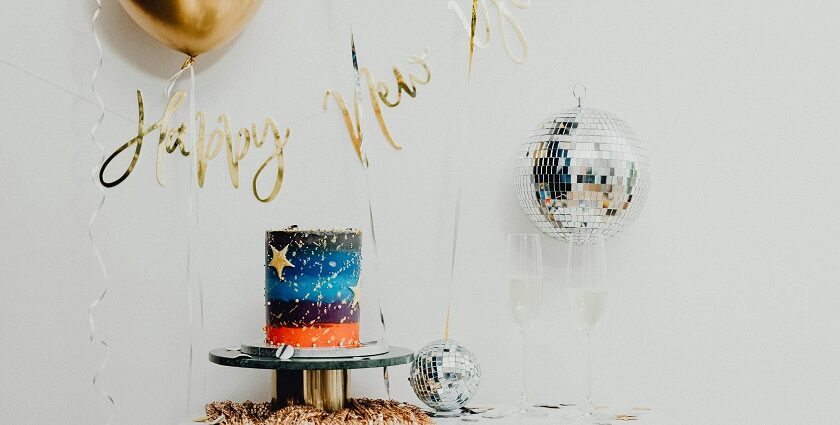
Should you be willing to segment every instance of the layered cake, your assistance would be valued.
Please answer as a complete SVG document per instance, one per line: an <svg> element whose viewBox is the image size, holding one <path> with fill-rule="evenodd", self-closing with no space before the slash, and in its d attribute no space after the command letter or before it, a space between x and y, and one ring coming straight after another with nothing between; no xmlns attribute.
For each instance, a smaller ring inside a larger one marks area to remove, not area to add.
<svg viewBox="0 0 840 425"><path fill-rule="evenodd" d="M359 283L362 234L357 229L301 229L294 227L266 232L265 253L266 342L275 345L286 344L296 347L355 347L359 345Z"/></svg>

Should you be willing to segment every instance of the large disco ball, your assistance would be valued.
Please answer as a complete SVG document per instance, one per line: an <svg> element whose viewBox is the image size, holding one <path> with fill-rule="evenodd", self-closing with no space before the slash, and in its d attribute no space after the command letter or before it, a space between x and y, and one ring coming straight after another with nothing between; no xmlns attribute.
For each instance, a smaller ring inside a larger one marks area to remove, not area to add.
<svg viewBox="0 0 840 425"><path fill-rule="evenodd" d="M481 371L476 356L461 344L454 340L445 339L432 342L423 347L417 354L411 365L409 381L417 397L428 406L439 411L448 411L459 409L469 400L476 390L480 380Z"/></svg>
<svg viewBox="0 0 840 425"><path fill-rule="evenodd" d="M553 238L578 243L590 242L595 236L601 235L606 239L617 234L638 215L646 200L651 180L649 159L636 134L625 122L608 112L592 108L577 106L549 116L539 124L519 150L516 165L516 190L521 208L536 227Z"/></svg>

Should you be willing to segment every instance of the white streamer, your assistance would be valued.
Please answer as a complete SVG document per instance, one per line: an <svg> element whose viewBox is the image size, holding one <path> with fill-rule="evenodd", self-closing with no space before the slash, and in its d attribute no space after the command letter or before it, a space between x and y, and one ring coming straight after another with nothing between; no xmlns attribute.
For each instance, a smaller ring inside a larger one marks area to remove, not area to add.
<svg viewBox="0 0 840 425"><path fill-rule="evenodd" d="M360 154L364 171L367 202L368 204L369 222L375 261L373 263L375 274L379 283L380 294L377 294L377 302L380 322L383 330L382 338L383 342L387 340L387 329L381 302L382 285L378 275L378 266L379 258L374 216L370 186L369 171L369 163L365 148L365 140L361 129L362 115L363 110L360 105L362 93L361 88L361 77L358 64L358 61L353 32L351 26L351 47L352 63L354 70L354 83L355 87L354 96L355 113L359 124L358 132L360 137ZM386 373L385 385L387 390L390 394L389 388L389 384Z"/></svg>
<svg viewBox="0 0 840 425"><path fill-rule="evenodd" d="M387 398L391 401L390 382L389 371L387 366L386 366L384 367L383 368L383 379L386 391Z"/></svg>
<svg viewBox="0 0 840 425"><path fill-rule="evenodd" d="M494 3L498 10L499 16L499 26L502 37L503 45L507 53L511 60L518 64L522 64L527 60L528 52L528 45L523 31L517 20L507 8L503 0L493 0ZM505 29L505 23L505 19L515 33L519 41L522 52L522 56L516 56L511 49ZM521 9L527 8L530 1L525 1L511 0L511 4Z"/></svg>
<svg viewBox="0 0 840 425"><path fill-rule="evenodd" d="M92 252L96 258L100 268L104 284L104 288L99 296L91 302L88 309L89 329L89 343L101 345L104 349L103 359L91 380L94 390L110 403L110 413L105 425L110 425L113 421L115 414L115 401L111 395L99 387L98 382L109 360L110 354L110 348L104 338L97 337L93 312L104 300L108 291L108 276L107 269L100 251L96 244L93 232L93 227L98 214L105 204L105 190L98 182L97 173L106 156L104 147L96 137L96 133L105 116L105 107L104 102L96 89L95 83L103 63L103 48L96 29L96 24L102 10L102 0L96 0L96 8L92 17L91 28L98 54L98 60L91 77L91 90L96 100L99 111L97 118L90 130L90 139L100 152L100 160L91 171L91 180L100 192L100 199L88 222L88 236Z"/></svg>

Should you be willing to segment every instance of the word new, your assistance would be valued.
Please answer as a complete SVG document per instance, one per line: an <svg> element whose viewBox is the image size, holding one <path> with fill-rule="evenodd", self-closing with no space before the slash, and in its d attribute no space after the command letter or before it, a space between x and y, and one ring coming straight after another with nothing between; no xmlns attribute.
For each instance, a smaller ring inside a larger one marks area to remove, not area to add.
<svg viewBox="0 0 840 425"><path fill-rule="evenodd" d="M401 145L397 144L392 137L384 120L379 103L380 101L388 107L395 108L401 103L403 91L413 99L417 94L417 85L423 85L429 83L431 79L431 72L425 61L427 50L422 56L412 56L409 61L410 64L419 64L423 68L425 75L423 79L410 72L407 83L398 67L394 66L392 69L396 82L397 91L396 96L393 100L389 98L390 90L388 85L383 81L376 82L372 74L368 68L364 67L357 70L359 79L363 76L368 88L370 101L380 128L383 134L394 149L402 149ZM342 95L338 91L326 90L323 100L323 109L327 110L330 97L334 99L342 113L348 134L360 160L364 166L367 166L367 159L364 153L360 117L360 89L358 80L353 102L354 114L352 119Z"/></svg>

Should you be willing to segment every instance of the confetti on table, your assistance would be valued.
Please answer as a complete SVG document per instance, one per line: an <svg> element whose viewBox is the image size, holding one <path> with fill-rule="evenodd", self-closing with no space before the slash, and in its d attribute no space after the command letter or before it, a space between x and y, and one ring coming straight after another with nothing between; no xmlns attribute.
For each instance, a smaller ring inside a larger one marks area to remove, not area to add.
<svg viewBox="0 0 840 425"><path fill-rule="evenodd" d="M638 416L632 415L615 415L613 420L622 421L633 421L638 420Z"/></svg>

